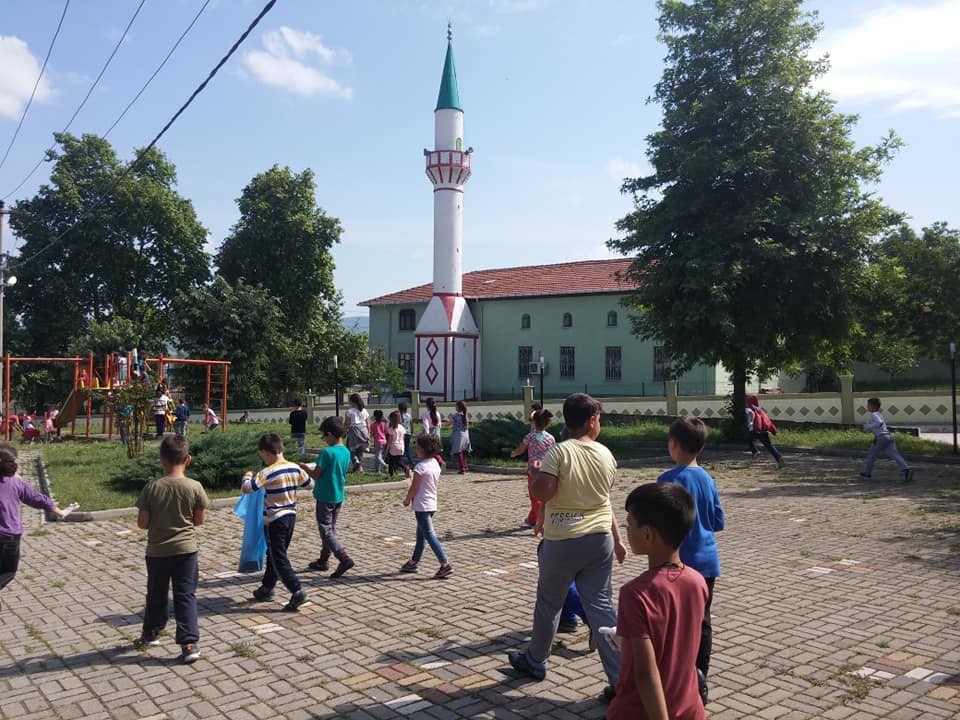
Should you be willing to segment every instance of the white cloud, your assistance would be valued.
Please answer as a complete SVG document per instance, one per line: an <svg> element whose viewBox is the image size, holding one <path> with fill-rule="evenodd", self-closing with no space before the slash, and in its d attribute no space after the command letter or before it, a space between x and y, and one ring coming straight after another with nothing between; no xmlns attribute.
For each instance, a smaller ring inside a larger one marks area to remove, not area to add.
<svg viewBox="0 0 960 720"><path fill-rule="evenodd" d="M913 110L929 111L941 117L960 117L960 32L960 0L937 0L927 4L908 3L888 4L863 16L857 25L824 36L814 54L830 53L831 69L818 85L840 99L867 102L881 102L894 111Z"/></svg>
<svg viewBox="0 0 960 720"><path fill-rule="evenodd" d="M0 117L19 118L35 84L40 71L40 64L24 41L14 36L0 36L0 68L4 68L0 75ZM47 101L56 96L56 92L45 74L37 87L35 100L39 102Z"/></svg>
<svg viewBox="0 0 960 720"><path fill-rule="evenodd" d="M645 176L652 174L652 167L646 160L639 162L626 160L619 156L612 159L605 164L604 168L609 177L619 185L627 178L635 178Z"/></svg>
<svg viewBox="0 0 960 720"><path fill-rule="evenodd" d="M352 88L343 85L310 62L315 60L324 65L349 64L352 60L349 51L331 49L324 45L319 35L283 26L278 30L265 33L262 39L264 49L247 52L243 58L243 65L255 78L268 85L282 88L301 95L320 95L349 100L353 94Z"/></svg>

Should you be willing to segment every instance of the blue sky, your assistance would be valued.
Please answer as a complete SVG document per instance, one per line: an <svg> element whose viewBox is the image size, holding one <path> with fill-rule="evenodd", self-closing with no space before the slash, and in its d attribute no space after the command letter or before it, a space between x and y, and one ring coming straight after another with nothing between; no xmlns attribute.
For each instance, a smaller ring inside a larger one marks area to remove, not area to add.
<svg viewBox="0 0 960 720"><path fill-rule="evenodd" d="M434 108L445 52L447 19L453 21L455 58L465 116L465 144L474 146L473 176L465 189L464 270L608 257L604 244L631 203L617 192L622 178L645 172L645 137L659 126L659 108L645 103L663 69L654 3L631 0L455 0L451 2L280 0L238 53L160 142L161 148L177 166L180 192L192 200L214 251L238 217L235 199L252 176L276 163L316 171L318 204L344 224L343 243L335 248L336 276L347 316L365 312L359 301L432 279L432 189L423 172L422 148L432 146ZM826 25L819 48L830 51L834 67L823 82L842 110L862 116L854 136L860 144L871 144L892 127L907 145L890 166L878 192L888 203L909 214L917 227L941 220L960 227L955 175L960 162L960 0L829 1L808 1ZM73 1L35 101L0 176L0 197L22 180L78 105L138 4L136 0ZM151 139L259 11L261 0L213 0L164 70L108 139L124 158ZM202 0L148 0L113 63L70 131L104 133L202 5ZM61 0L5 0L0 37L0 152L7 147L63 7ZM9 201L31 195L46 178L47 165ZM16 243L5 227L4 248Z"/></svg>

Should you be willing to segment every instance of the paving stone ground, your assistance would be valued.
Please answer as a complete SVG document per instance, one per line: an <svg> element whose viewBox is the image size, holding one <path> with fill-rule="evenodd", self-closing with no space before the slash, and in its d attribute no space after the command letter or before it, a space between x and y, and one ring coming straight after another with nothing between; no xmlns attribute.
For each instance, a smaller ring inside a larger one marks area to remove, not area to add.
<svg viewBox="0 0 960 720"><path fill-rule="evenodd" d="M323 720L335 718L602 718L606 708L595 699L604 683L598 657L587 652L586 633L561 636L545 682L530 684L508 669L504 652L523 645L531 620L536 580L535 539L517 524L525 514L525 482L521 476L444 475L436 523L456 572L450 579L433 581L429 549L418 576L397 573L410 551L416 527L399 491L348 495L340 533L358 566L339 582L309 571L300 574L313 601L298 614L282 613L279 605L247 602L258 578L235 573L242 525L229 509L212 510L201 537L200 621L203 658L193 666L180 665L170 626L161 646L141 654L130 646L139 633L145 580L144 535L130 518L91 523L39 524L39 514L28 509L20 575L3 593L0 615L0 718L23 720L58 718L227 718L239 720L268 717ZM787 469L777 472L770 463L727 453L706 459L720 487L729 525L719 538L723 575L717 584L714 608L715 642L708 717L724 720L738 718L855 720L960 718L960 466L919 464L914 485L902 486L892 465L881 462L870 485L857 481L857 459L789 455ZM310 501L303 503L291 552L296 567L303 569L319 550ZM614 497L620 519L626 491L666 469L666 463L622 471ZM615 588L645 569L646 559L633 557L615 569Z"/></svg>

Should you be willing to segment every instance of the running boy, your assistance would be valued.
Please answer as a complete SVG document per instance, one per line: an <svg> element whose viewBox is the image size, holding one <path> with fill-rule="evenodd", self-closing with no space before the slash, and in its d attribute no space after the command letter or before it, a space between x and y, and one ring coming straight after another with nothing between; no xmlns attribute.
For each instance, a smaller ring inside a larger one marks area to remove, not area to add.
<svg viewBox="0 0 960 720"><path fill-rule="evenodd" d="M316 518L322 545L320 557L307 565L310 569L327 572L329 558L331 554L339 560L338 566L329 577L338 578L356 565L337 538L336 526L344 498L345 481L352 462L352 455L344 443L347 432L345 422L340 417L326 417L320 425L320 432L327 445L319 454L314 469L300 462L300 468L316 481L313 492L316 503Z"/></svg>
<svg viewBox="0 0 960 720"><path fill-rule="evenodd" d="M674 482L682 486L693 498L696 514L692 528L680 544L679 553L682 562L700 573L706 582L708 595L701 628L699 648L696 660L699 688L704 705L707 701L707 686L706 682L712 648L711 606L716 578L721 574L715 533L725 528L725 518L715 481L698 463L697 459L705 444L708 432L706 426L699 418L688 416L679 418L672 423L668 432L668 451L677 466L658 477L658 483Z"/></svg>
<svg viewBox="0 0 960 720"><path fill-rule="evenodd" d="M863 425L864 430L874 434L874 440L868 452L863 470L859 475L868 480L872 478L872 471L876 458L881 452L896 463L902 472L904 482L911 482L914 476L914 472L898 450L894 439L887 426L884 418L880 411L881 403L878 398L870 398L867 402L867 408L870 413L868 420Z"/></svg>
<svg viewBox="0 0 960 720"><path fill-rule="evenodd" d="M297 489L301 488L310 489L314 483L311 477L296 464L284 459L284 445L281 437L274 433L266 433L259 438L257 449L265 467L257 473L247 472L243 478L242 493L256 492L260 487L265 487L264 521L268 547L265 570L260 587L253 592L254 599L260 601L272 600L278 576L292 595L283 610L293 612L309 600L287 557L287 549L292 539L296 517Z"/></svg>
<svg viewBox="0 0 960 720"><path fill-rule="evenodd" d="M704 720L706 716L699 692L695 664L698 632L709 592L701 575L682 562L679 549L684 538L696 522L696 509L691 495L678 483L650 483L635 487L626 500L628 542L633 553L647 556L649 569L621 588L618 606L617 637L621 639L621 672L614 697L608 710L607 720L646 720L650 718L678 720Z"/></svg>
<svg viewBox="0 0 960 720"><path fill-rule="evenodd" d="M160 443L160 461L165 477L148 482L139 495L136 505L138 509L137 527L148 531L146 554L147 576L147 592L141 637L134 643L140 648L159 645L159 636L168 621L168 592L172 582L176 629L175 642L181 646L183 663L193 663L200 657L196 591L198 580L198 547L196 527L203 524L209 501L200 483L185 476L185 471L191 461L188 440L180 435L166 435Z"/></svg>

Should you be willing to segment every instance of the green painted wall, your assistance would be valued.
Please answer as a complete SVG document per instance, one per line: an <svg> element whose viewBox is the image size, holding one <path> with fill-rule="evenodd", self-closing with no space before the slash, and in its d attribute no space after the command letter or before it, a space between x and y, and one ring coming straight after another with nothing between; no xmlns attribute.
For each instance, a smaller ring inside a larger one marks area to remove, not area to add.
<svg viewBox="0 0 960 720"><path fill-rule="evenodd" d="M543 353L547 366L543 389L547 396L560 397L583 390L598 396L664 395L663 383L654 380L654 342L641 341L632 335L628 312L620 305L621 295L580 296L480 301L470 302L470 309L481 332L481 386L483 399L519 396L521 387L529 377L539 393L539 377L519 373L519 346L531 346L534 362ZM372 348L380 348L396 363L400 352L415 352L414 332L399 332L399 310L414 309L418 321L426 306L425 302L419 304L374 306L370 308L370 340ZM716 367L699 366L680 378L680 394L713 394L717 388L718 374ZM621 347L621 380L606 380L606 351L608 347ZM574 347L574 377L560 377L560 346ZM608 314L616 311L618 321L616 327L608 327ZM563 327L563 313L572 314L572 327ZM530 315L530 329L520 327L523 314Z"/></svg>

